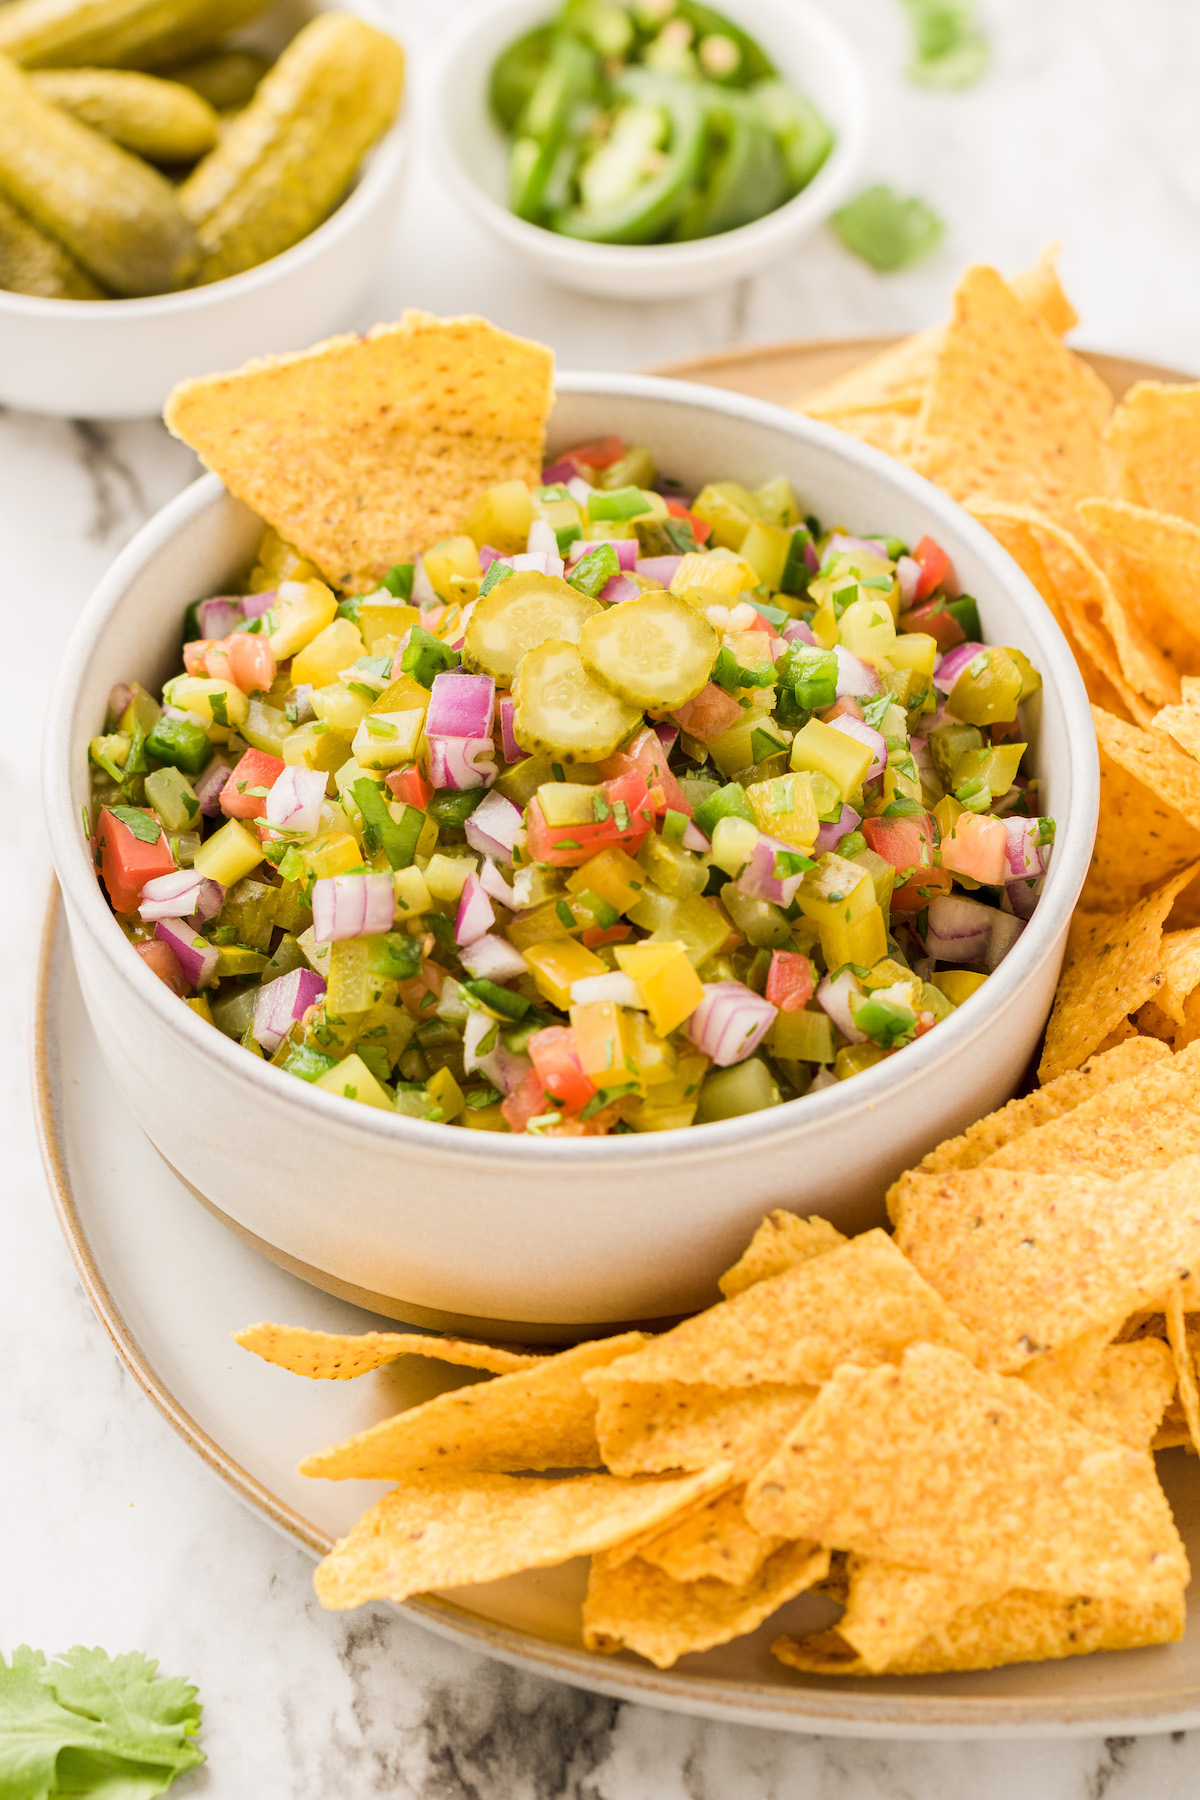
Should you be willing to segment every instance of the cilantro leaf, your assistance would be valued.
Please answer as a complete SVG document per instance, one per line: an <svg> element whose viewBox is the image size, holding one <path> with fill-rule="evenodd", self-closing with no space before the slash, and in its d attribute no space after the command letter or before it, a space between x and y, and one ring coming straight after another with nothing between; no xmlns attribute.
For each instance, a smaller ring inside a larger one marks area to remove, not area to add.
<svg viewBox="0 0 1200 1800"><path fill-rule="evenodd" d="M893 272L909 267L933 251L941 240L944 228L941 219L920 199L903 197L887 184L877 184L864 190L853 200L832 215L831 223L842 243L849 251L880 272Z"/></svg>
<svg viewBox="0 0 1200 1800"><path fill-rule="evenodd" d="M161 833L161 828L157 820L150 813L135 807L118 806L107 808L111 815L125 825L139 842L156 843Z"/></svg>
<svg viewBox="0 0 1200 1800"><path fill-rule="evenodd" d="M990 59L989 44L979 29L972 0L903 0L914 32L914 59L908 70L909 78L923 85L947 88L960 88L970 85L983 75Z"/></svg>

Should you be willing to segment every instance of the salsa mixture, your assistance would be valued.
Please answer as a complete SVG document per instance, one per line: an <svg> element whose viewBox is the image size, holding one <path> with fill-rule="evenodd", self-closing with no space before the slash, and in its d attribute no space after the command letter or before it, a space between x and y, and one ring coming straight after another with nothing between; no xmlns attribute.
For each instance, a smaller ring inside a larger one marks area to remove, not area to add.
<svg viewBox="0 0 1200 1800"><path fill-rule="evenodd" d="M99 876L133 949L187 1005L258 1058L358 1103L450 1125L560 1137L674 1129L765 1109L856 1075L923 1036L983 986L1033 914L1054 835L1024 762L1020 709L1041 678L1019 649L984 644L977 610L938 544L823 528L780 477L754 489L720 480L685 498L657 474L648 450L607 437L561 456L533 488L514 480L487 490L456 536L393 568L376 591L340 594L270 529L244 594L203 599L187 610L181 671L155 696L135 684L114 690L104 734L92 740L90 833Z"/></svg>

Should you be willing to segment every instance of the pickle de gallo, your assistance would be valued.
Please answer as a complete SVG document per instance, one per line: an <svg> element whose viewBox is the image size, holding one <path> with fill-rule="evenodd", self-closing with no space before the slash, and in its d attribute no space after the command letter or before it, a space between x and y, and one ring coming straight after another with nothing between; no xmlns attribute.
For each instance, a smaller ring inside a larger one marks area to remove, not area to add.
<svg viewBox="0 0 1200 1800"><path fill-rule="evenodd" d="M339 593L271 530L243 594L199 599L185 619L183 666L156 697L134 684L113 691L104 731L90 743L92 802L86 821L99 878L135 954L203 1020L292 1075L363 1105L458 1127L566 1138L695 1126L797 1100L897 1055L982 989L1035 910L1055 831L1024 762L1021 709L1041 680L1020 649L984 644L975 600L959 592L948 557L929 536L911 547L867 522L867 536L805 518L787 481L715 481L690 498L659 477L647 450L606 437L558 458L535 489L513 480L483 493L456 535L393 569L373 593Z"/></svg>

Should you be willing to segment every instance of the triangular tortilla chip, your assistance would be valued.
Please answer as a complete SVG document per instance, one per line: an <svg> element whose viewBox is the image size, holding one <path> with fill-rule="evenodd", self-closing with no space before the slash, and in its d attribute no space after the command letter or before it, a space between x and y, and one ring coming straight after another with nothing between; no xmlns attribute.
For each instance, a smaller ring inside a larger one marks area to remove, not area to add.
<svg viewBox="0 0 1200 1800"><path fill-rule="evenodd" d="M418 1333L369 1332L361 1334L340 1334L263 1322L233 1333L235 1342L267 1362L307 1378L317 1380L348 1380L371 1372L405 1355L415 1355L502 1375L538 1365L547 1358L475 1341Z"/></svg>
<svg viewBox="0 0 1200 1800"><path fill-rule="evenodd" d="M1176 1387L1176 1366L1170 1347L1160 1340L1146 1339L1139 1342L1109 1345L1103 1352L1091 1383L1071 1408L1072 1415L1084 1428L1116 1439L1139 1451L1150 1448Z"/></svg>
<svg viewBox="0 0 1200 1800"><path fill-rule="evenodd" d="M1022 1587L1146 1604L1170 1600L1188 1579L1187 1559L1150 1457L1090 1433L1039 1398L1024 1382L982 1372L954 1351L920 1344L908 1350L899 1366L841 1366L783 1448L748 1486L745 1511L758 1529L807 1538L872 1557L973 1579L988 1589Z"/></svg>
<svg viewBox="0 0 1200 1800"><path fill-rule="evenodd" d="M1163 708L1150 722L1153 729L1167 733L1184 753L1200 763L1200 680L1194 677L1184 676L1181 683L1181 703Z"/></svg>
<svg viewBox="0 0 1200 1800"><path fill-rule="evenodd" d="M980 497L1028 505L1067 520L1077 500L1106 490L1101 431L1113 405L1110 391L1089 367L1065 348L1042 318L1029 313L994 269L978 266L967 270L955 293L953 314L924 407L918 421L913 466L956 498Z"/></svg>
<svg viewBox="0 0 1200 1800"><path fill-rule="evenodd" d="M685 1514L676 1516L667 1526L627 1541L607 1554L616 1564L635 1555L665 1572L673 1581L681 1583L712 1579L740 1588L752 1579L764 1563L786 1541L777 1536L758 1532L747 1520L743 1508L744 1482L705 1500Z"/></svg>
<svg viewBox="0 0 1200 1800"><path fill-rule="evenodd" d="M805 1218L783 1210L773 1210L766 1215L743 1255L719 1280L718 1285L723 1296L728 1299L765 1279L769 1279L810 1258L837 1248L847 1241L844 1235L825 1219L817 1217Z"/></svg>
<svg viewBox="0 0 1200 1800"><path fill-rule="evenodd" d="M1116 912L1124 910L1171 875L1200 860L1200 831L1144 784L1126 764L1115 762L1103 746L1100 751L1101 792L1097 836L1080 906L1084 912Z"/></svg>
<svg viewBox="0 0 1200 1800"><path fill-rule="evenodd" d="M699 1383L616 1381L596 1390L597 1408L595 1429L603 1461L615 1474L626 1475L703 1468L718 1462L729 1462L741 1482L757 1470L783 1439L815 1398L816 1387L772 1385L728 1389Z"/></svg>
<svg viewBox="0 0 1200 1800"><path fill-rule="evenodd" d="M881 409L846 412L827 412L819 415L819 421L869 444L898 461L910 462L914 440L914 418L911 414Z"/></svg>
<svg viewBox="0 0 1200 1800"><path fill-rule="evenodd" d="M1184 1026L1186 1019L1186 1003L1200 985L1200 926L1185 930L1165 933L1162 940L1161 954L1165 980L1155 1003L1179 1026Z"/></svg>
<svg viewBox="0 0 1200 1800"><path fill-rule="evenodd" d="M1152 639L1179 674L1200 675L1200 525L1104 498L1088 498L1079 505L1078 512L1106 566L1124 612L1144 638Z"/></svg>
<svg viewBox="0 0 1200 1800"><path fill-rule="evenodd" d="M1049 1122L991 1153L982 1166L1049 1175L1095 1173L1108 1180L1121 1176L1123 1171L1160 1169L1191 1155L1197 1148L1196 1124L1200 1102L1200 1046L1190 1046L1173 1057L1158 1062L1135 1077L1087 1101L1067 1116Z"/></svg>
<svg viewBox="0 0 1200 1800"><path fill-rule="evenodd" d="M1119 467L1122 498L1136 506L1172 515L1200 526L1200 384L1168 385L1151 380L1135 384L1121 401L1109 422L1104 438Z"/></svg>
<svg viewBox="0 0 1200 1800"><path fill-rule="evenodd" d="M359 591L375 586L390 569L457 531L485 489L510 479L538 482L546 423L553 397L552 352L473 317L444 320L409 310L399 324L376 326L364 339L352 334L327 340L300 354L254 360L239 372L184 381L170 394L163 414L171 431L190 445L227 486L336 584Z"/></svg>
<svg viewBox="0 0 1200 1800"><path fill-rule="evenodd" d="M675 1511L727 1481L728 1470L719 1469L667 1480L624 1481L602 1474L553 1481L493 1474L432 1475L408 1481L372 1506L317 1567L313 1582L323 1606L342 1611L376 1599L402 1600L415 1593L495 1580L526 1569L554 1566L578 1555L594 1554L632 1534L668 1520Z"/></svg>
<svg viewBox="0 0 1200 1800"><path fill-rule="evenodd" d="M836 1633L861 1660L863 1673L881 1674L965 1608L1001 1598L999 1591L984 1589L973 1579L908 1567L853 1555L848 1560L849 1588L844 1616L837 1622Z"/></svg>

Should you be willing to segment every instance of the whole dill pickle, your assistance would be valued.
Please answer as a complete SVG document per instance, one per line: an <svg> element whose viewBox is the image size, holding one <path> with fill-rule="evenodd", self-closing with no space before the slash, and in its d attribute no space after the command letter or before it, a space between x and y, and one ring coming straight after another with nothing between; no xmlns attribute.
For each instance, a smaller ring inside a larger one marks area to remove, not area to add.
<svg viewBox="0 0 1200 1800"><path fill-rule="evenodd" d="M177 289L187 280L195 261L194 238L171 183L151 167L39 96L29 78L0 54L0 189L43 231L58 239L88 273L121 296L139 296Z"/></svg>
<svg viewBox="0 0 1200 1800"><path fill-rule="evenodd" d="M195 162L216 144L220 122L214 109L187 86L140 72L103 69L73 69L35 72L29 78L37 94L120 145L153 162L170 164Z"/></svg>
<svg viewBox="0 0 1200 1800"><path fill-rule="evenodd" d="M349 188L363 156L394 119L403 89L404 54L396 40L348 14L329 12L318 15L298 34L260 84L250 104L230 122L217 148L198 164L178 191L183 210L195 229L201 253L197 283L213 282L265 262L308 235L327 215Z"/></svg>
<svg viewBox="0 0 1200 1800"><path fill-rule="evenodd" d="M4 197L0 195L0 288L13 292L45 298L77 300L98 300L108 297L74 261L63 247L47 236Z"/></svg>
<svg viewBox="0 0 1200 1800"><path fill-rule="evenodd" d="M0 6L0 51L25 68L108 67L152 68L201 53L260 13L267 0L11 0Z"/></svg>
<svg viewBox="0 0 1200 1800"><path fill-rule="evenodd" d="M270 65L267 59L255 51L237 48L214 52L206 57L168 67L159 71L163 76L192 89L219 113L240 110L248 104Z"/></svg>

